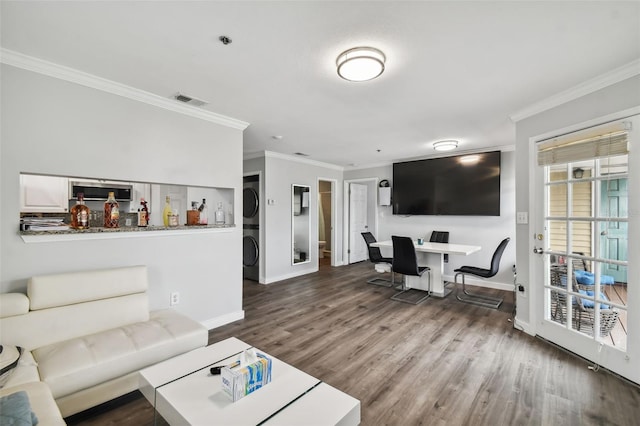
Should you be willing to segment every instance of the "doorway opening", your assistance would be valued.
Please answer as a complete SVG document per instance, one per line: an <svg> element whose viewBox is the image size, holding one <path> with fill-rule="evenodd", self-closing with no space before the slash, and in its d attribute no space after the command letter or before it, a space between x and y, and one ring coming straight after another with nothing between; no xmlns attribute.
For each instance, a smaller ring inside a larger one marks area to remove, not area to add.
<svg viewBox="0 0 640 426"><path fill-rule="evenodd" d="M372 232L377 239L377 198L378 178L364 178L345 181L345 218L344 223L347 224L345 236L346 256L346 263L349 264L367 260L368 256L368 251L367 246L362 236L362 232Z"/></svg>
<svg viewBox="0 0 640 426"><path fill-rule="evenodd" d="M331 266L334 253L333 216L334 203L333 198L333 181L319 179L318 184L318 264L320 269Z"/></svg>

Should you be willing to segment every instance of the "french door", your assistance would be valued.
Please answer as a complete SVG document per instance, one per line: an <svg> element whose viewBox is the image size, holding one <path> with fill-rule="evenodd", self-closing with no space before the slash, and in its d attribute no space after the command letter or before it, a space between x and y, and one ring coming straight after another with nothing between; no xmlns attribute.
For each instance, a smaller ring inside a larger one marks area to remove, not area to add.
<svg viewBox="0 0 640 426"><path fill-rule="evenodd" d="M640 383L640 361L633 358L640 357L639 323L640 271L639 216L630 213L640 202L640 156L630 147L640 148L640 118L635 117L538 142L535 147L534 186L534 248L531 258L535 313L537 334L635 382Z"/></svg>

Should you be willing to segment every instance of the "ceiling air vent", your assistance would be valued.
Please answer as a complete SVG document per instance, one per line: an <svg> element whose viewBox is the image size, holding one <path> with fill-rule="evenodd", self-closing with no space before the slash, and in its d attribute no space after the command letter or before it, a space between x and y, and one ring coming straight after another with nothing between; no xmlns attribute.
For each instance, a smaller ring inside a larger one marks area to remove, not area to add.
<svg viewBox="0 0 640 426"><path fill-rule="evenodd" d="M177 101L188 104L193 106L197 106L199 107L208 104L208 102L186 95L185 94L177 93L174 97Z"/></svg>

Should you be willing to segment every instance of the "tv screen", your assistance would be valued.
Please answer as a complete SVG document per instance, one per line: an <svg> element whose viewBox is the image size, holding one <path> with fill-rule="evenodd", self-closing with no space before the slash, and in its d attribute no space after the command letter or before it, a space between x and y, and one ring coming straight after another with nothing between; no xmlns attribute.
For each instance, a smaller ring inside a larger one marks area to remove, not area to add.
<svg viewBox="0 0 640 426"><path fill-rule="evenodd" d="M393 164L392 199L394 215L457 215L480 216L500 216L500 166L501 158L500 151L404 162Z"/></svg>

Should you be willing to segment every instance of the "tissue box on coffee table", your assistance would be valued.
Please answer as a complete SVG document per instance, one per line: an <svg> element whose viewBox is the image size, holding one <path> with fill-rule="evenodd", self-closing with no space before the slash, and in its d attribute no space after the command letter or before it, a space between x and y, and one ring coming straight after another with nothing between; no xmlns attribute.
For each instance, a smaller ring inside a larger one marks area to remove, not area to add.
<svg viewBox="0 0 640 426"><path fill-rule="evenodd" d="M271 381L271 377L272 359L263 354L259 353L256 354L253 350L243 352L240 357L240 364L236 366L228 366L221 369L222 385L224 392L230 396L234 402L251 393L259 389Z"/></svg>

